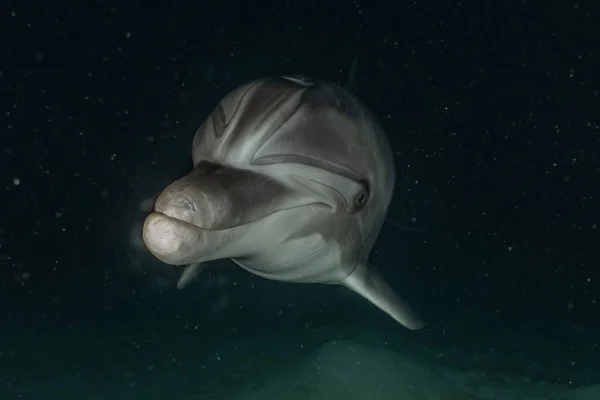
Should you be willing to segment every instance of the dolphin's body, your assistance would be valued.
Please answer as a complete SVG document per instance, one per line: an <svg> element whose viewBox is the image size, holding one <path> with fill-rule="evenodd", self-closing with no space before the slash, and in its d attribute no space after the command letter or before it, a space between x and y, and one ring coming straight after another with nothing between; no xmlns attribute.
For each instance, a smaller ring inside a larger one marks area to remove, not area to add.
<svg viewBox="0 0 600 400"><path fill-rule="evenodd" d="M194 169L187 175L169 185L157 199L154 212L146 218L143 229L143 240L150 251L163 262L174 265L191 265L184 273L179 286L198 272L203 262L229 257L244 269L264 278L286 282L342 284L364 297L403 325L411 329L420 329L424 324L404 301L398 297L382 277L367 264L368 256L384 221L394 188L395 173L392 152L384 133L372 114L352 95L337 85L298 77L283 77L257 80L237 88L223 99L194 135L192 150Z"/></svg>

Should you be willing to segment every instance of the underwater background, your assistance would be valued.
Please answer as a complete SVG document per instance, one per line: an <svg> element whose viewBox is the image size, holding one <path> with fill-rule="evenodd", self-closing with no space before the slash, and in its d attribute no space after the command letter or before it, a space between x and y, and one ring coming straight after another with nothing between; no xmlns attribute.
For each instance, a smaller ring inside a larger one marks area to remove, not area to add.
<svg viewBox="0 0 600 400"><path fill-rule="evenodd" d="M44 2L1 0L0 9L1 194L0 207L0 400L23 399L208 399L363 399L444 400L525 399L575 400L600 399L600 46L599 6L584 2L512 1L368 2L364 1L166 2ZM175 288L181 269L161 263L145 250L139 232L156 193L191 169L190 145L196 130L225 94L254 78L298 73L347 87L377 116L395 153L396 187L388 216L369 260L427 321L423 330L409 331L357 295L340 286L278 283L251 275L228 260L212 261L192 285L182 291Z"/></svg>

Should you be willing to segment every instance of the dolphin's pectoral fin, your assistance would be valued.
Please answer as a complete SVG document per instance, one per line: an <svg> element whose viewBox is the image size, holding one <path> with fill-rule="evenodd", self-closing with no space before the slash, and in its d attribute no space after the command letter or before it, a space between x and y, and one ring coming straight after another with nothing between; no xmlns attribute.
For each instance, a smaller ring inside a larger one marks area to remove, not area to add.
<svg viewBox="0 0 600 400"><path fill-rule="evenodd" d="M192 263L194 264L187 265L184 269L177 283L177 289L183 289L196 279L202 270L206 267L206 263Z"/></svg>
<svg viewBox="0 0 600 400"><path fill-rule="evenodd" d="M340 283L343 285L362 296L380 309L385 312L401 324L412 330L416 330L421 328L425 325L422 320L403 299L400 298L383 278L375 270L368 268L366 264L361 264L347 277Z"/></svg>

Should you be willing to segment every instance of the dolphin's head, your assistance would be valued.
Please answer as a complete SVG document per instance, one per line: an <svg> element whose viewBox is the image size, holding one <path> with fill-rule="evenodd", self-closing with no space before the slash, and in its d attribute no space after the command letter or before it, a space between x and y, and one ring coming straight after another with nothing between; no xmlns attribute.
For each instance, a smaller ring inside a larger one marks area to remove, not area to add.
<svg viewBox="0 0 600 400"><path fill-rule="evenodd" d="M352 95L338 86L295 78L275 78L254 81L235 90L224 98L197 131L192 144L193 170L168 186L157 199L154 212L147 217L143 229L144 243L155 256L166 263L176 265L194 264L217 259L231 258L245 269L265 278L291 282L340 283L358 293L411 329L421 327L420 322L381 277L366 268L367 258L382 225L392 196L395 174L391 149L383 132L370 112Z"/></svg>
<svg viewBox="0 0 600 400"><path fill-rule="evenodd" d="M168 186L157 199L154 212L146 219L143 230L144 241L151 252L165 263L180 265L217 259L246 257L264 250L269 251L286 241L308 239L301 246L307 254L329 243L337 244L349 264L360 253L365 259L382 223L392 195L394 176L393 162L385 136L367 110L351 95L337 86L329 84L316 85L294 78L249 83L224 98L195 134L192 149L194 168L190 173ZM294 257L301 257L300 250L296 248Z"/></svg>

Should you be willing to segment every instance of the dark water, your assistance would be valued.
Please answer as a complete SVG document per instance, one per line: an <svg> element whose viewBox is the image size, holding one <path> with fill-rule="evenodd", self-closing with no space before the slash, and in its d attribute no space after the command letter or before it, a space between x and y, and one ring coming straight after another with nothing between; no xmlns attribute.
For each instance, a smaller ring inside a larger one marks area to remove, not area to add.
<svg viewBox="0 0 600 400"><path fill-rule="evenodd" d="M598 7L580 2L411 2L377 6L367 2L174 3L151 5L142 2L46 3L4 1L0 3L0 99L2 127L0 221L0 399L257 399L278 373L297 374L298 366L338 340L372 349L371 358L379 350L422 366L433 375L471 376L505 390L502 395L441 390L425 398L439 399L546 398L588 398L600 380L599 228L600 222L600 111ZM370 260L428 321L423 331L408 332L363 300L339 287L280 284L251 276L228 261L214 262L188 290L174 290L179 271L158 262L135 243L134 227L144 219L139 205L189 169L192 135L221 97L250 78L300 73L350 86L378 117L393 147L397 171L395 198ZM545 388L538 397L520 392L508 377ZM308 382L285 398L320 398ZM353 370L359 376L385 376L367 367ZM416 380L410 384L423 388L432 384ZM361 379L351 379L347 387L360 386ZM370 398L396 398L382 392Z"/></svg>

